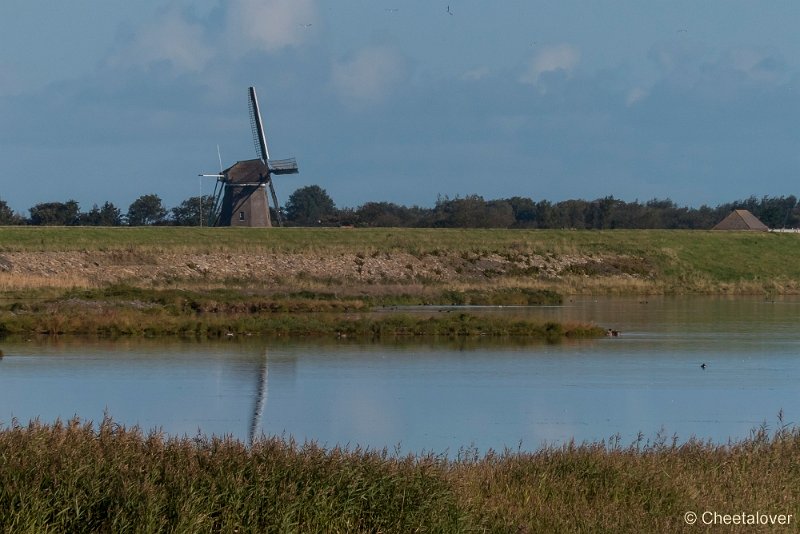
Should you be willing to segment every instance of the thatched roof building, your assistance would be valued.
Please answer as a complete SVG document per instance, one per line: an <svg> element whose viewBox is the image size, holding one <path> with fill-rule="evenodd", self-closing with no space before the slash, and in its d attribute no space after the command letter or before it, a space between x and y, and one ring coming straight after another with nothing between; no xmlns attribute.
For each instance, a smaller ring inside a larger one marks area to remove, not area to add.
<svg viewBox="0 0 800 534"><path fill-rule="evenodd" d="M719 223L711 229L714 230L733 230L756 231L767 231L770 229L749 211L742 209L735 210Z"/></svg>

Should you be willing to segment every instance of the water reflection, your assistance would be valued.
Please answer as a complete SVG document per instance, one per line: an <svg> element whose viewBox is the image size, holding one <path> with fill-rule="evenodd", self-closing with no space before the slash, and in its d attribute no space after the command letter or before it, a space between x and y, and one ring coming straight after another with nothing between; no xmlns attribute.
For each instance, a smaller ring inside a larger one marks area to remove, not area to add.
<svg viewBox="0 0 800 534"><path fill-rule="evenodd" d="M257 393L255 400L248 441L251 445L256 438L261 436L261 421L267 401L268 389L269 360L268 355L268 349L265 349L263 358L261 362L260 369L258 374Z"/></svg>
<svg viewBox="0 0 800 534"><path fill-rule="evenodd" d="M294 343L253 339L213 342L127 340L89 342L73 340L3 344L4 357L0 362L0 422L7 425L13 416L24 422L37 416L46 422L75 415L98 421L106 412L122 424L163 429L172 434L228 434L250 442L262 433L291 435L299 440L314 439L330 446L337 443L382 448L400 444L403 451L454 451L471 444L482 450L518 446L533 450L544 442L599 440L617 434L632 442L640 431L651 437L662 428L683 438L694 435L719 441L742 438L763 421L772 423L782 408L790 422L798 411L794 379L800 370L800 333L795 326L800 303L790 298L771 303L758 299L637 299L575 300L562 307L484 310L488 313L533 314L546 319L595 322L621 330L623 336L550 345L487 339L419 343L406 340L382 344L335 341L324 343Z"/></svg>

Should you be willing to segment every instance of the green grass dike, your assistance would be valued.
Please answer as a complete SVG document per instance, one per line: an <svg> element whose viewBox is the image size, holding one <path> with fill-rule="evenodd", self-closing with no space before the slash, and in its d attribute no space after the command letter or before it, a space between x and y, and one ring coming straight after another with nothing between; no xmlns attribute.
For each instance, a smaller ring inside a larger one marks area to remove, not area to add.
<svg viewBox="0 0 800 534"><path fill-rule="evenodd" d="M259 439L250 446L229 438L179 438L129 429L106 420L96 425L76 420L51 424L8 425L0 429L0 530L7 532L197 532L486 533L585 532L796 531L800 506L799 432L780 426L773 434L758 428L749 439L721 446L692 439L684 443L662 437L623 445L616 438L608 442L545 447L537 452L508 451L484 454L462 449L456 458L433 455L404 456L385 451L320 447L275 437Z"/></svg>
<svg viewBox="0 0 800 534"><path fill-rule="evenodd" d="M323 288L346 293L384 293L449 289L524 288L549 289L561 294L658 294L799 293L800 285L800 234L787 233L672 230L616 230L598 231L481 229L223 228L161 227L128 228L56 227L3 227L0 231L0 289L51 287L94 287L114 282L147 287L247 287L319 290Z"/></svg>

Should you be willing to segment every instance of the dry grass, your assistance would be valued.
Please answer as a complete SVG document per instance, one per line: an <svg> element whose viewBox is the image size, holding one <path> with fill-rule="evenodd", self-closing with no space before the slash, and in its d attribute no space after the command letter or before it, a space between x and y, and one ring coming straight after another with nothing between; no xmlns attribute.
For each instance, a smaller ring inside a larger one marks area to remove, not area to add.
<svg viewBox="0 0 800 534"><path fill-rule="evenodd" d="M67 275L47 276L27 274L0 272L0 292L4 293L24 291L25 290L58 289L88 288L97 287L97 281L78 275Z"/></svg>

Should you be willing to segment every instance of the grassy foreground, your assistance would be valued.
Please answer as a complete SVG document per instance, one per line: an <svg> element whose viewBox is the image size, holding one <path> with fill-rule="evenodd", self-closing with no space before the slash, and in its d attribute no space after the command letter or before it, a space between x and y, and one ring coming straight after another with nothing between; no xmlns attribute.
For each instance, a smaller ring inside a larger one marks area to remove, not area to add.
<svg viewBox="0 0 800 534"><path fill-rule="evenodd" d="M67 423L16 425L0 430L0 529L6 532L435 532L668 532L706 530L702 523L688 529L684 513L761 514L752 520L777 522L781 513L788 526L766 525L770 530L796 530L800 507L800 433L782 428L770 435L763 428L744 441L724 446L692 441L681 445L664 439L622 446L617 442L546 448L534 453L508 452L481 456L465 451L452 461L439 456L401 457L382 451L323 449L313 444L300 445L277 438L265 438L248 448L236 440L213 438L178 439L121 427L108 420L96 426L75 420ZM753 526L726 527L725 531L753 531Z"/></svg>

